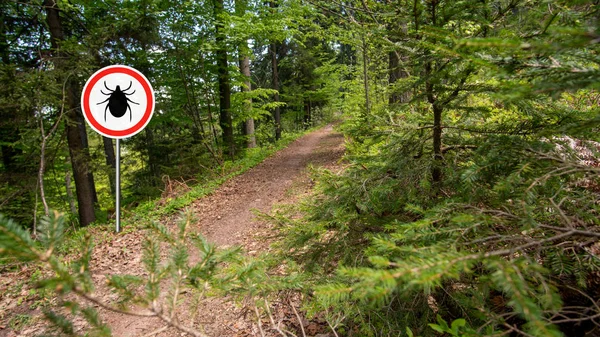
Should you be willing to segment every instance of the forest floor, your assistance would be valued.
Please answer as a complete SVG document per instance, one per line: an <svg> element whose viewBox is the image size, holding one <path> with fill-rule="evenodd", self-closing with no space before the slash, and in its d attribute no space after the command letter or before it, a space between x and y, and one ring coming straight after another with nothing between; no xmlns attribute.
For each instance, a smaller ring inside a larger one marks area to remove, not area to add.
<svg viewBox="0 0 600 337"><path fill-rule="evenodd" d="M269 213L275 206L295 203L311 193L313 183L308 173L307 166L340 169L339 161L344 151L343 136L333 130L333 126L329 125L300 138L248 171L226 182L211 194L197 200L191 205L196 221L189 230L200 233L221 248L239 244L248 255L253 256L268 251L275 238L273 224L257 219L255 212ZM95 247L90 267L96 286L95 297L107 302L115 301L116 297L105 286L107 276L116 274L145 275L142 260L142 241L147 232L140 230L115 234ZM261 328L265 336L278 336L269 319L264 317L259 321L251 308L234 302L232 296L209 297L202 301L193 326L209 336L261 336ZM23 285L19 296L1 295L15 283L15 277L30 278L31 271L0 274L0 337L34 336L44 331L40 306L31 310L33 298L27 299L28 285ZM135 317L99 309L101 319L107 323L115 337L143 336L181 336L186 335L172 328L161 330L164 325L158 318ZM301 323L307 336L328 336L326 325L321 322L306 320L299 309L302 300L293 296L270 304L273 318L288 329L299 332ZM22 312L22 317L33 317L17 329L6 320L16 312ZM179 320L183 325L190 324L189 302L185 298ZM178 215L163 220L170 228L177 221ZM82 328L85 324L83 320L75 322L75 328ZM160 252L167 259L166 252Z"/></svg>

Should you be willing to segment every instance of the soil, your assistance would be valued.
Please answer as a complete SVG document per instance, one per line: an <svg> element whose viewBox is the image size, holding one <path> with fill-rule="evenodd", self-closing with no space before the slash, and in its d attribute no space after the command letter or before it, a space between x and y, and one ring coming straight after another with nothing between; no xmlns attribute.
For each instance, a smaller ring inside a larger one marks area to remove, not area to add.
<svg viewBox="0 0 600 337"><path fill-rule="evenodd" d="M200 233L221 248L238 244L251 256L268 250L273 239L273 225L257 219L255 212L269 213L274 205L291 204L311 193L312 182L307 172L307 166L336 168L344 151L343 136L333 131L332 124L302 137L248 171L226 182L213 193L195 201L191 207L197 221L191 225L190 231ZM186 307L179 318L182 324L190 324L209 336L269 336L280 335L274 329L268 318L263 317L259 327L255 313L226 296L209 298L202 302L194 322L190 322L190 309ZM116 297L105 288L107 275L116 274L145 275L141 260L143 231L131 231L118 234L95 248L91 265L94 282L98 285L93 296L107 302L115 301ZM159 319L128 316L100 309L100 318L110 326L113 336L119 337L140 336L184 336L183 332L170 328L151 335L165 325ZM302 299L296 294L273 302L270 306L275 319L288 329L301 333L301 324L308 336L328 336L326 327L322 322L306 320L299 309ZM45 328L40 324L27 324L16 332L2 318L10 317L9 311L16 309L15 298L0 296L0 336L31 336L39 334ZM0 293L7 289L14 275L0 275ZM75 321L75 327L81 329L86 324L82 321ZM29 311L29 315L40 315L39 308ZM166 224L173 224L177 219L165 219ZM29 278L31 273L21 273L20 277Z"/></svg>

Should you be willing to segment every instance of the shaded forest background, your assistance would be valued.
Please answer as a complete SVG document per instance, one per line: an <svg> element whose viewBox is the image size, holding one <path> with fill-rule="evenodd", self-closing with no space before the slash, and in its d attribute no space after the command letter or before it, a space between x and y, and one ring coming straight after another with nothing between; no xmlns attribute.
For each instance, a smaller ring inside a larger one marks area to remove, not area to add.
<svg viewBox="0 0 600 337"><path fill-rule="evenodd" d="M141 135L123 141L124 204L134 204L157 197L171 180L191 185L227 171L232 161L245 155L246 149L273 144L284 133L301 131L331 115L335 107L324 105L339 95L335 78L329 78L321 68L336 58L335 48L326 41L307 37L317 26L302 15L309 10L300 4L248 3L147 1L119 2L22 2L2 1L2 85L1 89L2 197L0 211L32 227L36 211L42 213L50 208L72 212L73 220L84 226L96 220L105 221L114 210L114 179L115 159L114 140L101 137L89 129L83 120L79 105L82 87L88 77L99 68L113 64L125 64L142 71L150 80L156 90L157 104L155 117Z"/></svg>
<svg viewBox="0 0 600 337"><path fill-rule="evenodd" d="M304 129L339 112L345 119L340 128L347 137L347 167L341 175L321 171L316 196L299 206L305 217L274 216L286 236L279 258L299 266L304 276L299 287L308 294L307 313L323 313L342 335L553 336L590 336L598 334L600 278L598 215L599 186L600 20L598 1L486 0L221 1L2 1L1 75L2 198L0 211L30 228L38 215L52 208L80 215L72 220L84 226L111 213L112 142L87 131L78 108L80 88L90 74L102 66L118 63L133 66L147 75L157 92L157 112L143 133L124 142L127 202L138 202L158 195L168 179L194 179L199 183L252 153L254 145L266 147L287 133Z"/></svg>

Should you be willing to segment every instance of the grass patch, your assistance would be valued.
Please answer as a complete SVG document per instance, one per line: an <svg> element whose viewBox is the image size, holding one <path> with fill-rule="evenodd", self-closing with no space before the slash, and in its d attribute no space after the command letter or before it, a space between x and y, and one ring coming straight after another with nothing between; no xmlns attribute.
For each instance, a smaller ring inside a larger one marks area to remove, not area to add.
<svg viewBox="0 0 600 337"><path fill-rule="evenodd" d="M32 319L32 316L25 314L14 314L9 321L9 326L12 330L16 331L20 331L26 326L31 323Z"/></svg>

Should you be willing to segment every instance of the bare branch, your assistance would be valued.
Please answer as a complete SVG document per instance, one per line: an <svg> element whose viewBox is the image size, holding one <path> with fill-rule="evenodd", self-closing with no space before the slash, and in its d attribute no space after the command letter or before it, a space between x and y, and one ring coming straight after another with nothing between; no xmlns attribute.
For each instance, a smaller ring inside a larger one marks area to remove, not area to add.
<svg viewBox="0 0 600 337"><path fill-rule="evenodd" d="M299 323L301 329L302 335L304 337L306 337L306 335L301 318L298 313L296 309L292 304L291 301L289 304L291 307Z"/></svg>

